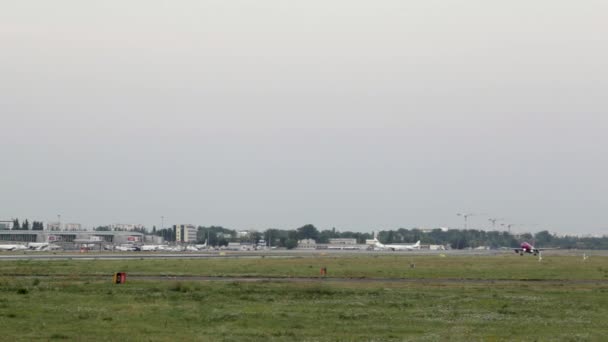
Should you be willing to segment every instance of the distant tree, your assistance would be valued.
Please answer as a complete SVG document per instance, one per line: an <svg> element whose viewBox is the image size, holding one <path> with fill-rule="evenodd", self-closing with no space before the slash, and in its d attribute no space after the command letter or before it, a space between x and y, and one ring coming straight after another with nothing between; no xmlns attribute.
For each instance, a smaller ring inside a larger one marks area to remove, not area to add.
<svg viewBox="0 0 608 342"><path fill-rule="evenodd" d="M317 241L317 243L328 243L330 238L333 238L333 235L331 230L324 230L319 233L319 237Z"/></svg>
<svg viewBox="0 0 608 342"><path fill-rule="evenodd" d="M33 221L32 226L32 230L42 230L44 229L43 222L35 221Z"/></svg>
<svg viewBox="0 0 608 342"><path fill-rule="evenodd" d="M307 239L312 239L316 241L319 239L319 232L315 226L311 224L307 224L307 225L301 227L297 229L296 239L298 240Z"/></svg>
<svg viewBox="0 0 608 342"><path fill-rule="evenodd" d="M535 234L534 239L535 237L535 245L542 246L547 246L552 243L554 237L546 230L545 230Z"/></svg>
<svg viewBox="0 0 608 342"><path fill-rule="evenodd" d="M159 236L163 237L164 240L169 242L173 242L176 241L175 230L172 228L163 228L165 229L160 229L156 231L156 235Z"/></svg>
<svg viewBox="0 0 608 342"><path fill-rule="evenodd" d="M140 228L134 228L133 231L138 232L143 234L147 234L147 229L144 227Z"/></svg>
<svg viewBox="0 0 608 342"><path fill-rule="evenodd" d="M521 234L519 238L524 241L526 241L532 243L534 238L531 233L523 233L525 234Z"/></svg>
<svg viewBox="0 0 608 342"><path fill-rule="evenodd" d="M12 229L15 230L20 230L21 228L21 226L18 219L14 219L13 221L13 225Z"/></svg>
<svg viewBox="0 0 608 342"><path fill-rule="evenodd" d="M29 230L30 226L28 219L27 219L23 222L22 226L22 230Z"/></svg>
<svg viewBox="0 0 608 342"><path fill-rule="evenodd" d="M236 238L236 230L225 228L221 226L199 226L197 232L197 243L204 243L208 238L209 240L208 245L213 246L222 246L227 245L229 241L234 241Z"/></svg>
<svg viewBox="0 0 608 342"><path fill-rule="evenodd" d="M256 244L262 239L263 235L264 234L256 231L251 233L251 242L255 244Z"/></svg>
<svg viewBox="0 0 608 342"><path fill-rule="evenodd" d="M396 239L396 233L394 231L390 230L386 235L386 241L385 243L389 244L397 242ZM381 233L383 233L382 231Z"/></svg>
<svg viewBox="0 0 608 342"><path fill-rule="evenodd" d="M296 239L287 239L285 243L285 247L288 249L292 249L296 247L298 243Z"/></svg>
<svg viewBox="0 0 608 342"><path fill-rule="evenodd" d="M111 231L112 229L108 226L99 226L93 229L96 231Z"/></svg>

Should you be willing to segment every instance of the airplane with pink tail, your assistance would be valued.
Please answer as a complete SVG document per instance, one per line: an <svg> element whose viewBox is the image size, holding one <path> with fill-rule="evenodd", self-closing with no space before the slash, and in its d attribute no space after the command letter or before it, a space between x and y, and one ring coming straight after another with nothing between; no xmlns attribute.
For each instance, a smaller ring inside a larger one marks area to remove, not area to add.
<svg viewBox="0 0 608 342"><path fill-rule="evenodd" d="M531 244L527 242L522 242L519 248L515 248L513 249L515 253L519 253L521 257L522 256L526 253L532 254L535 256L545 250L558 249L556 248L537 248L535 247Z"/></svg>

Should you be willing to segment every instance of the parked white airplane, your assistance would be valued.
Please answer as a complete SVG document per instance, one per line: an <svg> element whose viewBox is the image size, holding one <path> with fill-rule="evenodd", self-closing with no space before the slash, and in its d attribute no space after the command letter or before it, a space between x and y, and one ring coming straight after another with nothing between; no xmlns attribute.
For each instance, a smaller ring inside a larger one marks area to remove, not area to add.
<svg viewBox="0 0 608 342"><path fill-rule="evenodd" d="M420 240L419 240L414 244L386 244L386 245L381 243L377 240L377 236L374 235L374 239L372 240L373 244L374 247L383 250L399 251L400 250L409 250L420 249Z"/></svg>
<svg viewBox="0 0 608 342"><path fill-rule="evenodd" d="M27 246L30 250L41 251L54 250L61 249L61 246L53 244L47 243L49 242L45 242L39 243L31 242L27 244Z"/></svg>
<svg viewBox="0 0 608 342"><path fill-rule="evenodd" d="M26 246L30 249L35 250L42 250L48 247L49 245L49 243L48 242L44 242L40 243L31 242Z"/></svg>
<svg viewBox="0 0 608 342"><path fill-rule="evenodd" d="M162 245L143 245L140 247L141 251L156 251L161 250Z"/></svg>
<svg viewBox="0 0 608 342"><path fill-rule="evenodd" d="M9 244L11 245L6 244L2 245L0 243L0 250L9 251L24 250L28 249L28 247L24 245L16 244Z"/></svg>
<svg viewBox="0 0 608 342"><path fill-rule="evenodd" d="M168 246L163 250L173 252L179 252L184 251L184 248L181 246Z"/></svg>
<svg viewBox="0 0 608 342"><path fill-rule="evenodd" d="M198 244L194 245L198 250L202 250L209 249L208 243L208 239L206 239L204 244Z"/></svg>
<svg viewBox="0 0 608 342"><path fill-rule="evenodd" d="M135 246L131 244L125 244L123 245L119 245L114 247L116 251L138 251L140 250L139 247Z"/></svg>

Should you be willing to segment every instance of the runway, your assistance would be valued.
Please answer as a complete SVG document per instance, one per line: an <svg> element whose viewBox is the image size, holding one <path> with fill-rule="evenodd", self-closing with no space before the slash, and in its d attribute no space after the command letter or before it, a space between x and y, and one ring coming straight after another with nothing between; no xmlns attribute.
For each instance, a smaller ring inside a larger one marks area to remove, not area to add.
<svg viewBox="0 0 608 342"><path fill-rule="evenodd" d="M233 251L170 252L87 252L83 253L73 252L20 251L16 252L0 252L0 261L5 260L118 260L141 259L193 259L216 258L291 258L316 257L363 256L427 256L431 255L458 256L494 256L513 255L512 250L422 250L394 252L390 251L316 250L296 250ZM608 250L553 250L542 253L544 258L552 255L593 256L608 256ZM529 254L522 257L534 257Z"/></svg>

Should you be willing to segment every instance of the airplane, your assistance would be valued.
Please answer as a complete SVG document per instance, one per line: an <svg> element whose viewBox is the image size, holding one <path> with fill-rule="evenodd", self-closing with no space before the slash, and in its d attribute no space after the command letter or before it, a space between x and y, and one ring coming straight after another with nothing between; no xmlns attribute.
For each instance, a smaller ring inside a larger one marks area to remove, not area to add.
<svg viewBox="0 0 608 342"><path fill-rule="evenodd" d="M134 245L130 244L124 244L126 245L122 245L116 246L114 247L116 251L140 251L140 248Z"/></svg>
<svg viewBox="0 0 608 342"><path fill-rule="evenodd" d="M386 245L379 242L376 235L374 235L374 239L370 241L372 242L374 247L383 250L399 251L400 250L408 250L410 251L416 249L420 249L420 240L419 240L414 244L392 244Z"/></svg>
<svg viewBox="0 0 608 342"><path fill-rule="evenodd" d="M38 251L44 251L61 249L61 246L53 244L51 244L47 242L35 243L36 242L31 242L27 244L27 248L31 250Z"/></svg>
<svg viewBox="0 0 608 342"><path fill-rule="evenodd" d="M28 247L24 245L16 244L9 245L5 244L6 245L0 245L0 250L7 251L25 250L29 248Z"/></svg>
<svg viewBox="0 0 608 342"><path fill-rule="evenodd" d="M210 246L208 244L208 239L206 239L204 244L197 244L193 245L200 251L201 250L208 250Z"/></svg>
<svg viewBox="0 0 608 342"><path fill-rule="evenodd" d="M156 251L161 250L161 245L144 245L140 246L141 251Z"/></svg>
<svg viewBox="0 0 608 342"><path fill-rule="evenodd" d="M173 252L179 252L184 251L184 248L181 246L177 245L175 246L167 246L163 249L166 251Z"/></svg>
<svg viewBox="0 0 608 342"><path fill-rule="evenodd" d="M187 247L186 245L185 251L194 252L200 251L199 250L196 246L188 245Z"/></svg>
<svg viewBox="0 0 608 342"><path fill-rule="evenodd" d="M555 249L557 248L537 248L535 247L531 244L527 242L522 242L519 248L513 248L514 252L519 253L521 257L522 256L526 253L533 254L534 256L538 255L541 251Z"/></svg>
<svg viewBox="0 0 608 342"><path fill-rule="evenodd" d="M27 247L32 250L41 250L46 249L49 245L49 243L47 242L35 243L36 242L31 242L27 244Z"/></svg>

